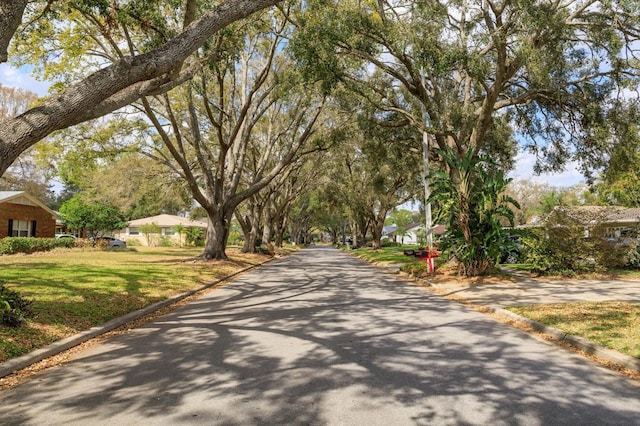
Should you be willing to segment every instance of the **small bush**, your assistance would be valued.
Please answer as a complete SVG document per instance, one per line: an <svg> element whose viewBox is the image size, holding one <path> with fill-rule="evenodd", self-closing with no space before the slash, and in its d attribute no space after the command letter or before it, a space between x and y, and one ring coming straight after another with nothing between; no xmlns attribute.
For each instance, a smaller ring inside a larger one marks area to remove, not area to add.
<svg viewBox="0 0 640 426"><path fill-rule="evenodd" d="M159 247L173 247L177 246L176 242L171 238L166 236L161 236L158 243Z"/></svg>
<svg viewBox="0 0 640 426"><path fill-rule="evenodd" d="M18 327L24 323L27 317L32 314L29 307L33 302L24 298L20 294L13 290L6 288L4 283L0 282L0 324L12 327Z"/></svg>
<svg viewBox="0 0 640 426"><path fill-rule="evenodd" d="M141 241L139 239L135 238L130 238L126 240L127 246L128 247L141 247L142 245Z"/></svg>
<svg viewBox="0 0 640 426"><path fill-rule="evenodd" d="M625 258L626 262L626 267L637 269L640 268L640 247L635 247L637 248L632 249L627 253Z"/></svg>
<svg viewBox="0 0 640 426"><path fill-rule="evenodd" d="M69 248L74 247L74 240L65 238L60 239L50 238L15 237L8 237L0 240L0 254L5 255L10 255L20 253L24 253L28 254L38 252L48 251L58 247L62 247Z"/></svg>

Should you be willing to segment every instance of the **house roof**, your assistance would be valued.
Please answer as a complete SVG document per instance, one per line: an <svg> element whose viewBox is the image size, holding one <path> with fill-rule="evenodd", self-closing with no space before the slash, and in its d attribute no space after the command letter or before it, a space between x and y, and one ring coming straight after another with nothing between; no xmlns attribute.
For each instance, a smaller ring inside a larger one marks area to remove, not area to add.
<svg viewBox="0 0 640 426"><path fill-rule="evenodd" d="M432 233L438 236L442 235L445 233L446 229L446 225L440 224L433 224L432 227ZM409 226L408 226L407 230L412 231L410 230L415 230L424 229L425 227L425 223L416 223Z"/></svg>
<svg viewBox="0 0 640 426"><path fill-rule="evenodd" d="M640 222L640 208L626 208L612 213L607 219L612 222L631 222L636 223Z"/></svg>
<svg viewBox="0 0 640 426"><path fill-rule="evenodd" d="M389 225L383 227L382 235L385 236L391 234L397 230L397 226L395 225Z"/></svg>
<svg viewBox="0 0 640 426"><path fill-rule="evenodd" d="M603 223L640 223L640 208L628 208L616 206L560 206L553 209L553 212L560 212L565 214L573 219L583 223L594 223L598 222Z"/></svg>
<svg viewBox="0 0 640 426"><path fill-rule="evenodd" d="M21 204L19 205L37 206L43 209L49 213L55 218L58 217L57 213L52 210L45 205L36 198L27 193L23 191L0 191L0 204L4 203Z"/></svg>
<svg viewBox="0 0 640 426"><path fill-rule="evenodd" d="M129 221L129 228L152 224L152 223L162 227L173 227L177 225L181 225L185 226L207 228L208 224L202 221L192 220L188 218L172 215L163 214Z"/></svg>

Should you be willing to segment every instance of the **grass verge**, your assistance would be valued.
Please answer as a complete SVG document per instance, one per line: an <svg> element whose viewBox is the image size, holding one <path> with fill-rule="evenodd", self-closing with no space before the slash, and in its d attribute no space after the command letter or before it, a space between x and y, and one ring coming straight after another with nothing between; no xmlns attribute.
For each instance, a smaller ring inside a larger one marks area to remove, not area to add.
<svg viewBox="0 0 640 426"><path fill-rule="evenodd" d="M192 260L201 253L201 249L157 248L138 247L134 250L118 250L106 251L83 249L57 249L51 252L28 255L0 256L0 280L23 296L34 301L31 308L35 316L19 329L0 325L0 362L45 346L56 341L164 299L214 281L253 264L259 264L266 260L268 256L244 254L232 249L228 251L229 261L196 262Z"/></svg>
<svg viewBox="0 0 640 426"><path fill-rule="evenodd" d="M609 348L640 359L640 303L612 302L581 302L577 303L549 304L519 307L511 307L507 309L522 316L559 329L567 333L585 338Z"/></svg>

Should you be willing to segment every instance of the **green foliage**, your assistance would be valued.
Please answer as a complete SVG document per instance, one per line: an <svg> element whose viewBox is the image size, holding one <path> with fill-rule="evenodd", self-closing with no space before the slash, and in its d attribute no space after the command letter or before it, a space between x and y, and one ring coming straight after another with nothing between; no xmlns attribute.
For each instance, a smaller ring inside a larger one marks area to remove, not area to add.
<svg viewBox="0 0 640 426"><path fill-rule="evenodd" d="M598 191L603 200L608 203L629 207L640 207L640 169L638 170L630 170L608 177L609 182L603 182L598 185ZM640 158L633 160L633 164L639 164Z"/></svg>
<svg viewBox="0 0 640 426"><path fill-rule="evenodd" d="M155 223L147 224L138 227L139 232L140 232L144 235L146 240L149 247L153 246L155 243L154 234L159 235L162 229L159 225Z"/></svg>
<svg viewBox="0 0 640 426"><path fill-rule="evenodd" d="M558 274L566 276L571 276L581 273L604 271L634 264L638 259L635 245L629 245L607 240L602 226L592 224L602 222L603 217L592 215L579 217L566 209L560 208L555 210L547 217L544 227L525 236L521 239L524 253L524 260L532 265L532 271L541 274Z"/></svg>
<svg viewBox="0 0 640 426"><path fill-rule="evenodd" d="M23 324L27 317L32 314L29 307L32 303L32 301L26 299L17 292L6 287L4 282L0 282L0 324L12 327L18 327Z"/></svg>
<svg viewBox="0 0 640 426"><path fill-rule="evenodd" d="M506 187L510 180L505 177L503 171L497 169L495 163L485 156L477 156L470 150L461 159L453 149L438 151L451 172L435 172L430 175L432 190L430 201L439 205L441 214L447 216L447 231L441 242L441 249L447 254L456 258L460 263L462 274L472 276L484 274L498 263L507 237L502 221L506 219L513 225L514 214L510 207L520 207L514 199L505 194Z"/></svg>
<svg viewBox="0 0 640 426"><path fill-rule="evenodd" d="M464 3L348 1L330 2L315 0L306 2L291 44L304 75L314 81L322 80L326 87L335 88L342 84L362 95L366 103L374 103L382 111L400 111L415 128L426 130L440 149L454 145L461 154L470 150L490 156L506 170L512 163L516 147L516 137L545 161L538 169L558 170L571 159L582 161L583 171L600 170L621 140L639 139L630 129L637 126L638 119L622 119L625 109L611 99L628 88L637 86L637 60L624 54L625 49L633 50L638 40L638 20L629 19L619 23L619 16L635 16L638 4L624 0L603 1L597 9L578 7L570 13L561 3L506 2L496 9L490 2L476 2L474 18L464 12ZM638 161L622 161L618 164L638 164ZM627 158L636 151L625 148Z"/></svg>
<svg viewBox="0 0 640 426"><path fill-rule="evenodd" d="M187 227L185 230L186 245L189 246L199 247L204 246L205 240L205 233L203 229L199 227Z"/></svg>
<svg viewBox="0 0 640 426"><path fill-rule="evenodd" d="M75 241L69 238L63 238L59 239L51 238L12 237L8 237L6 238L0 239L0 255L10 255L18 253L23 253L27 254L31 253L48 251L58 247L62 247L69 248L74 247Z"/></svg>
<svg viewBox="0 0 640 426"><path fill-rule="evenodd" d="M178 224L174 226L173 229L178 235L178 244L181 248L183 244L183 242L182 238L186 228L185 226L181 224Z"/></svg>
<svg viewBox="0 0 640 426"><path fill-rule="evenodd" d="M90 238L94 238L118 229L122 229L126 227L127 223L122 212L110 205L100 202L87 202L81 195L77 195L63 203L60 209L61 214L66 226L70 229L77 231L86 230Z"/></svg>
<svg viewBox="0 0 640 426"><path fill-rule="evenodd" d="M243 241L243 235L241 231L232 227L229 232L228 244L231 245L242 245Z"/></svg>
<svg viewBox="0 0 640 426"><path fill-rule="evenodd" d="M399 241L397 242L402 243L404 238L407 234L409 226L417 221L412 212L408 210L404 209L394 209L389 216L389 220L392 224L396 225L396 229L394 233Z"/></svg>
<svg viewBox="0 0 640 426"><path fill-rule="evenodd" d="M176 245L173 239L167 236L163 236L159 238L158 245L161 247L175 247Z"/></svg>

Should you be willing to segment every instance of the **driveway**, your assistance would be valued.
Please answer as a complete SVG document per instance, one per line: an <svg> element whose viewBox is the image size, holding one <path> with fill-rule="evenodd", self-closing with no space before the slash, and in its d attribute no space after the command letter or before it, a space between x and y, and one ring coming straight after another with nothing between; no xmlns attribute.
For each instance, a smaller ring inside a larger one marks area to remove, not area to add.
<svg viewBox="0 0 640 426"><path fill-rule="evenodd" d="M640 385L589 361L416 286L333 249L315 247L261 267L151 323L87 349L68 364L50 370L0 394L0 424L131 425L138 424L269 425L300 424L309 425L465 425L640 424Z"/></svg>
<svg viewBox="0 0 640 426"><path fill-rule="evenodd" d="M445 295L455 295L477 305L500 307L551 303L615 301L640 302L640 280L613 280L609 279L597 280L550 280L530 278L520 274L515 282L506 282L486 284L465 284L458 282L434 284Z"/></svg>

